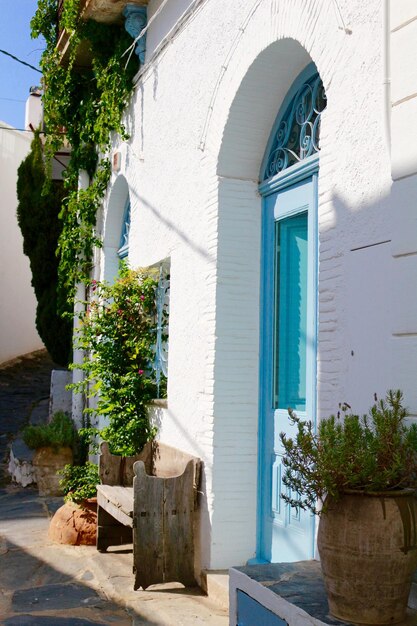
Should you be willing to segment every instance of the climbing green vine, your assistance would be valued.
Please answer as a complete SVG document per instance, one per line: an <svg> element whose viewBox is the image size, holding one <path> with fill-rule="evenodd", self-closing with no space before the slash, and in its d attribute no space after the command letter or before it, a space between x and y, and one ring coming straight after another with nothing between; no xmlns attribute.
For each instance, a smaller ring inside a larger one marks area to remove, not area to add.
<svg viewBox="0 0 417 626"><path fill-rule="evenodd" d="M65 185L67 192L60 214L63 225L58 244L59 265L58 275L62 306L67 297L73 298L76 283L88 281L94 247L102 245L95 233L96 216L109 182L111 168L108 156L112 130L126 140L127 134L121 120L133 87L132 79L137 69L137 58L134 54L128 63L122 55L132 42L122 25L109 25L80 19L80 0L65 0L58 18L58 0L38 0L38 8L31 22L32 37L44 36L46 46L41 62L44 79L43 99L45 135L45 160L50 162L54 154L67 142L71 147L71 159L65 174ZM57 47L58 35L64 28L68 36L68 51L64 59ZM86 170L93 180L88 189L78 190L78 176L80 170ZM91 67L80 67L77 63L77 53L81 45L91 59Z"/></svg>

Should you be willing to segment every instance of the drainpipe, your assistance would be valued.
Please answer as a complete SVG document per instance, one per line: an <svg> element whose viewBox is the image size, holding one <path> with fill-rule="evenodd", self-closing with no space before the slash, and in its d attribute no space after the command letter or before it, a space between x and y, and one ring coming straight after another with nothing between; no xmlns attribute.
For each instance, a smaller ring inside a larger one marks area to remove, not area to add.
<svg viewBox="0 0 417 626"><path fill-rule="evenodd" d="M390 0L383 0L383 35L382 50L383 72L383 121L385 138L388 154L391 155L391 75L390 52Z"/></svg>
<svg viewBox="0 0 417 626"><path fill-rule="evenodd" d="M80 316L84 311L84 305L83 303L86 299L85 285L79 282L76 287L74 311L73 333L75 333L80 321ZM72 417L78 429L82 426L83 422L84 397L82 393L72 391ZM78 190L87 189L90 184L89 174L84 170L79 171L78 186ZM76 366L82 364L84 357L84 351L80 350L74 350L73 357L73 362ZM81 382L83 378L83 372L79 369L73 369L73 383Z"/></svg>

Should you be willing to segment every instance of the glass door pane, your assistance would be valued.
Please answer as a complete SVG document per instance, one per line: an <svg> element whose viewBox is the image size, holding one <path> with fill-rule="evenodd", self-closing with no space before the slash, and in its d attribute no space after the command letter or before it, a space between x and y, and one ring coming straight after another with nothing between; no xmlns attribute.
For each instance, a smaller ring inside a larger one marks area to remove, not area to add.
<svg viewBox="0 0 417 626"><path fill-rule="evenodd" d="M284 409L291 408L304 411L306 407L307 317L308 233L308 216L306 212L277 221L275 225L275 309L274 348L274 408Z"/></svg>

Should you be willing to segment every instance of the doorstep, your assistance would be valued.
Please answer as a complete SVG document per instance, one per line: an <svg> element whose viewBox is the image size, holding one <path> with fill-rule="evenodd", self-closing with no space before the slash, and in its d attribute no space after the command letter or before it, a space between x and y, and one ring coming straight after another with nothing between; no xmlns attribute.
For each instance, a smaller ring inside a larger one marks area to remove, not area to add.
<svg viewBox="0 0 417 626"><path fill-rule="evenodd" d="M240 567L230 569L230 626L255 622L270 626L353 626L329 615L328 606L320 565L318 561L303 561L295 563L263 564ZM417 611L409 608L406 620L397 626L417 626ZM252 621L248 621L241 615L250 615Z"/></svg>
<svg viewBox="0 0 417 626"><path fill-rule="evenodd" d="M222 609L227 610L229 609L229 570L203 570L201 577L201 586L204 591L212 602Z"/></svg>

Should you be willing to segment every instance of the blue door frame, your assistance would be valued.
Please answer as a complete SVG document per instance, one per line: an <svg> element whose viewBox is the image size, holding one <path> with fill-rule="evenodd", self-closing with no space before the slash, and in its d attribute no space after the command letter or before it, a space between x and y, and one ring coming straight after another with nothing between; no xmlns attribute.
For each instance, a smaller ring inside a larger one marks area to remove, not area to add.
<svg viewBox="0 0 417 626"><path fill-rule="evenodd" d="M271 453L271 429L276 421L273 397L274 340L275 280L274 258L276 225L277 220L305 213L295 202L294 211L286 208L283 216L277 216L275 199L286 190L291 194L299 195L299 190L305 183L311 192L311 200L308 206L308 290L309 296L307 316L308 321L307 384L306 394L308 399L306 412L297 411L300 416L306 415L310 419L314 420L316 412L316 361L317 327L317 201L318 155L313 155L279 174L260 185L260 191L263 197L261 307L260 391L259 440L259 484L257 562L299 560L313 557L315 532L314 519L309 513L301 512L297 513L279 500L280 467L275 467L269 458ZM278 542L289 533L286 544L282 549L273 545L274 541L273 534L279 517L284 520L283 527L279 529ZM296 529L292 538L296 545L295 550L291 548L291 527ZM271 524L271 537L267 536L268 524Z"/></svg>

